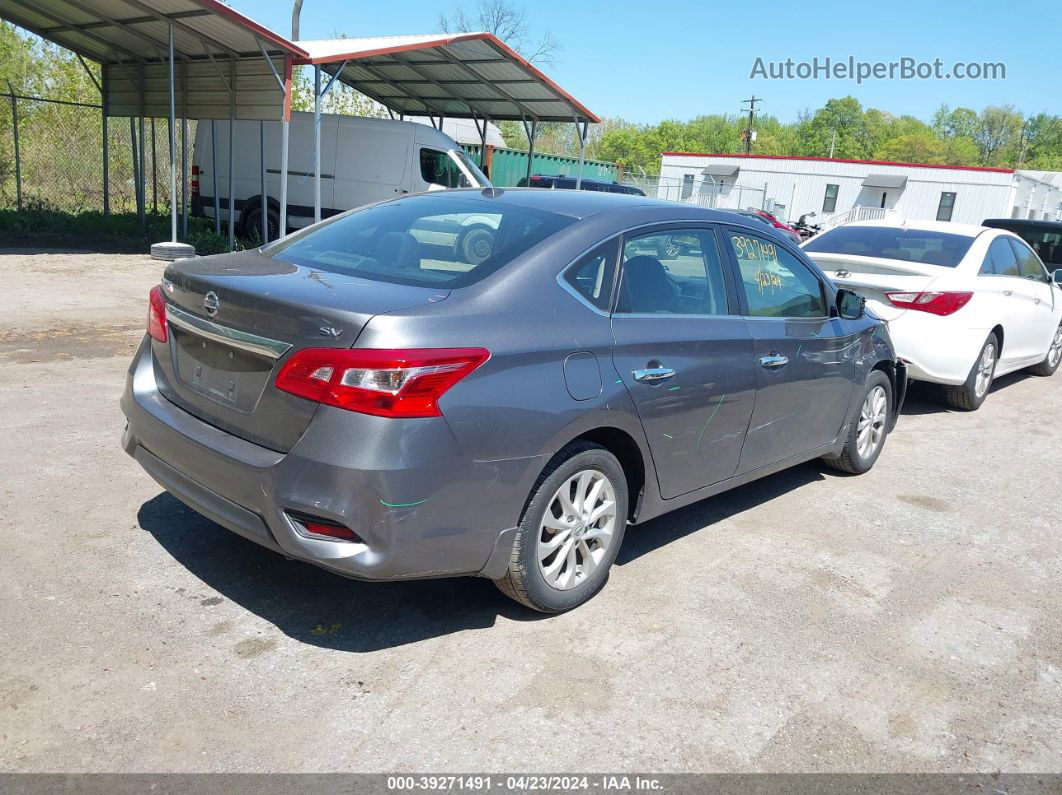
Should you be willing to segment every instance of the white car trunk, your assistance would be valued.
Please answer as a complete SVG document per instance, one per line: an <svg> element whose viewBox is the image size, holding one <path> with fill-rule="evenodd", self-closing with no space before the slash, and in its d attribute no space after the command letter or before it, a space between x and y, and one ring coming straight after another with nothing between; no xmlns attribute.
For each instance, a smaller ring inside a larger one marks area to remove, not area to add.
<svg viewBox="0 0 1062 795"><path fill-rule="evenodd" d="M836 284L854 291L866 298L868 307L883 320L896 320L907 310L894 306L886 296L885 292L921 292L927 290L935 279L953 269L942 266L883 258L824 253L808 251L808 255L820 266L828 278Z"/></svg>

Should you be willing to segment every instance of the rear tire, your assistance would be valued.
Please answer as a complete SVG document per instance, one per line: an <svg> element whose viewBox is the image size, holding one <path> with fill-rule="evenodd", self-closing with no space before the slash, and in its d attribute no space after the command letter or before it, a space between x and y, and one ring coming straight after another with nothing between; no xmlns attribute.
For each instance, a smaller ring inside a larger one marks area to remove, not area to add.
<svg viewBox="0 0 1062 795"><path fill-rule="evenodd" d="M962 385L945 387L945 397L948 404L954 408L966 411L976 411L983 404L990 390L998 360L999 348L997 336L993 333L988 336L972 367L967 379Z"/></svg>
<svg viewBox="0 0 1062 795"><path fill-rule="evenodd" d="M1035 375L1045 377L1053 375L1056 371L1062 361L1062 325L1060 325L1056 331L1048 352L1043 361L1029 368L1030 372Z"/></svg>
<svg viewBox="0 0 1062 795"><path fill-rule="evenodd" d="M832 468L850 474L863 474L873 467L883 448L887 437L894 403L892 384L887 374L879 370L873 370L868 377L858 413L850 425L846 442L839 454L823 457L823 461Z"/></svg>
<svg viewBox="0 0 1062 795"><path fill-rule="evenodd" d="M586 442L573 442L553 457L535 483L519 526L506 576L493 582L505 595L539 612L557 613L572 609L586 602L603 587L623 539L627 518L628 495L625 475L616 457L600 446Z"/></svg>
<svg viewBox="0 0 1062 795"><path fill-rule="evenodd" d="M242 236L249 241L256 247L262 245L261 236L261 223L262 205L256 205L242 213L240 221ZM269 241L273 242L279 238L279 213L271 207L268 210L267 223L268 227Z"/></svg>

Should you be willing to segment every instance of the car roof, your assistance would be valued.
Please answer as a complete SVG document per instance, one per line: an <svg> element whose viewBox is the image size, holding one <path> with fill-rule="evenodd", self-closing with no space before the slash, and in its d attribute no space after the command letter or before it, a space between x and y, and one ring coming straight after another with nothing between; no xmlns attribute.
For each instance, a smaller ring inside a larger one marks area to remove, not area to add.
<svg viewBox="0 0 1062 795"><path fill-rule="evenodd" d="M951 222L918 220L904 220L900 221L882 220L869 220L848 223L842 226L849 227L903 228L921 231L927 231L975 237L989 229L981 225Z"/></svg>
<svg viewBox="0 0 1062 795"><path fill-rule="evenodd" d="M635 207L671 210L686 220L694 219L707 221L726 222L732 218L732 214L685 203L654 199L626 193L573 190L543 190L539 188L468 188L432 192L428 195L435 197L473 198L482 197L492 202L517 207L524 207L581 219L611 210L629 210Z"/></svg>
<svg viewBox="0 0 1062 795"><path fill-rule="evenodd" d="M986 227L1008 229L1012 227L1027 228L1038 228L1052 230L1062 230L1062 221L1057 221L1030 219L1008 219L1001 218L997 219L986 219L982 222Z"/></svg>

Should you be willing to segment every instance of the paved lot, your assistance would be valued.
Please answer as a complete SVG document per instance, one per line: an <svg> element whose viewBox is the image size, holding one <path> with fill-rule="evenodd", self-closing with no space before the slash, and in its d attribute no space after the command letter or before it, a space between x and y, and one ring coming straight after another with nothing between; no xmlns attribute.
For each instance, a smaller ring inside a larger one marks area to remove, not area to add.
<svg viewBox="0 0 1062 795"><path fill-rule="evenodd" d="M918 389L873 473L859 478L837 476L814 464L797 468L632 530L605 592L574 613L544 619L509 602L484 580L362 585L271 554L195 515L160 490L118 447L123 422L117 405L128 360L142 332L146 294L162 268L144 257L7 252L0 257L0 769L27 771L626 770L681 771L1059 771L1062 757L1062 545L1058 515L1062 378L1006 377L976 415L951 413Z"/></svg>

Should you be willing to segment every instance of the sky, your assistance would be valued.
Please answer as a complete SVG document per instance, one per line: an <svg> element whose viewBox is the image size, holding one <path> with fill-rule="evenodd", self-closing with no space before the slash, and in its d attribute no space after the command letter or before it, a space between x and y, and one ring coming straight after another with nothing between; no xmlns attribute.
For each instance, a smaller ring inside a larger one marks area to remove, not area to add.
<svg viewBox="0 0 1062 795"><path fill-rule="evenodd" d="M1012 105L1028 113L1062 113L1062 1L1031 0L1014 6L1000 0L859 3L818 0L812 3L631 0L509 0L525 9L534 39L547 30L565 46L558 63L542 70L596 114L643 123L690 118L705 113L737 113L748 96L763 97L760 108L786 122L795 120L802 110L819 108L828 98L853 95L866 106L928 120L941 103L980 109L988 105ZM347 0L303 0L301 39L330 38L339 33L364 37L438 32L439 12L475 8L475 1L392 0L382 3ZM814 58L846 61L850 56L861 62L891 62L906 57L925 63L940 58L947 73L956 62L1005 63L1006 79L856 80L834 79L762 79L749 76L757 62L809 62ZM290 35L291 0L229 0L233 7L279 33Z"/></svg>

